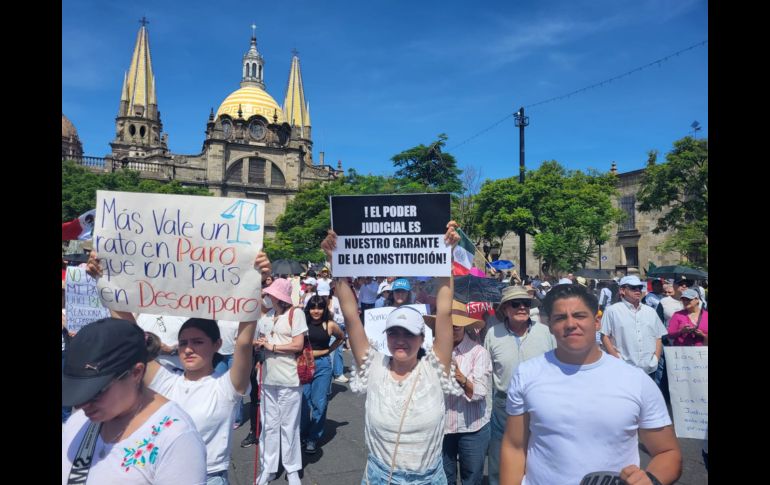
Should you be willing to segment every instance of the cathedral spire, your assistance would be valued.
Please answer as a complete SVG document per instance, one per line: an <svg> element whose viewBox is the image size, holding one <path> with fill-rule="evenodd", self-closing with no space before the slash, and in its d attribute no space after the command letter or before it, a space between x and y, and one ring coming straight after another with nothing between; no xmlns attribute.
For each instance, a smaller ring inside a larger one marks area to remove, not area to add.
<svg viewBox="0 0 770 485"><path fill-rule="evenodd" d="M309 113L309 107L305 99L304 90L298 53L295 48L292 52L293 56L283 108L284 113L287 121L292 127L298 127L301 138L309 138L309 129L311 125Z"/></svg>
<svg viewBox="0 0 770 485"><path fill-rule="evenodd" d="M252 33L249 51L243 56L243 63L241 87L252 86L256 86L264 89L263 72L264 61L257 49L256 34L256 24L251 24Z"/></svg>
<svg viewBox="0 0 770 485"><path fill-rule="evenodd" d="M148 31L146 25L150 22L144 17L139 21L142 25L139 30L129 69L125 76L123 89L121 97L121 105L119 116L132 116L153 119L157 119L157 100L155 90L155 81L152 66L150 51Z"/></svg>

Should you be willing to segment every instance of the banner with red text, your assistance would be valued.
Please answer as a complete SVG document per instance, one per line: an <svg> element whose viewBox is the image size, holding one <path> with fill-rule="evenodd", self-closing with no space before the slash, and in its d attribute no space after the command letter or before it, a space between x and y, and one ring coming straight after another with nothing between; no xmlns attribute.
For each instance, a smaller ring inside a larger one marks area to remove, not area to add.
<svg viewBox="0 0 770 485"><path fill-rule="evenodd" d="M254 267L254 261L263 244L264 222L264 201L259 200L177 195L98 191L93 246L101 262L103 275L98 282L99 296L106 307L120 311L241 321L253 320L259 317L261 275Z"/></svg>

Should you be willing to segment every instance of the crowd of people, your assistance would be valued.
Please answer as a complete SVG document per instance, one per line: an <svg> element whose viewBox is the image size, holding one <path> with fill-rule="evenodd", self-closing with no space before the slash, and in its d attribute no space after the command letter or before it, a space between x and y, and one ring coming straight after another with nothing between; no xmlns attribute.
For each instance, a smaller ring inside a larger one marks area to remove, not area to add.
<svg viewBox="0 0 770 485"><path fill-rule="evenodd" d="M588 473L610 469L630 484L671 484L681 476L682 457L668 411L662 345L708 345L708 317L704 297L688 279L656 283L643 299L644 282L632 275L610 282L590 282L570 274L558 281L512 275L499 303L482 314L469 314L468 306L457 299L451 278L332 278L331 256L337 237L331 230L321 246L330 261L318 272L297 276L273 274L270 262L261 252L254 263L262 275L261 317L256 321L234 322L121 312L87 325L74 336L68 334L63 311L62 433L62 483L227 484L233 430L250 420L250 432L240 446L259 444L257 485L273 482L282 463L289 485L301 484L302 454L315 454L323 441L331 382L348 383L353 392L366 395L364 437L368 453L361 484L481 484L486 462L490 484L577 484ZM388 353L375 350L364 326L366 310L392 306L384 325ZM310 382L300 383L296 356L309 341L316 368ZM96 278L102 273L97 254L92 252L86 268ZM652 457L645 470L640 469L639 440ZM451 221L443 238L452 246L460 240ZM353 359L349 377L344 374L342 353L349 349ZM242 413L242 399L249 393L252 411ZM418 312L413 303L426 304L428 315ZM425 346L426 328L433 334L432 346Z"/></svg>

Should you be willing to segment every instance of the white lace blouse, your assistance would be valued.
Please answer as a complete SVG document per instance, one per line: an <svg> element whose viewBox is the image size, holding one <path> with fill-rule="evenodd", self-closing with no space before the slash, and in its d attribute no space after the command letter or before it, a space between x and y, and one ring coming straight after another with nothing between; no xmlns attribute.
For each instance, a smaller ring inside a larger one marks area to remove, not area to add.
<svg viewBox="0 0 770 485"><path fill-rule="evenodd" d="M462 395L463 391L454 378L454 364L448 376L444 372L444 366L440 363L431 349L408 377L399 383L391 377L388 367L389 357L370 348L360 369L353 365L352 391L366 394L365 438L368 449L377 459L386 464L391 464L402 414L415 379L418 379L402 428L395 464L396 469L407 471L424 471L435 465L441 456L445 414L445 403L444 394Z"/></svg>

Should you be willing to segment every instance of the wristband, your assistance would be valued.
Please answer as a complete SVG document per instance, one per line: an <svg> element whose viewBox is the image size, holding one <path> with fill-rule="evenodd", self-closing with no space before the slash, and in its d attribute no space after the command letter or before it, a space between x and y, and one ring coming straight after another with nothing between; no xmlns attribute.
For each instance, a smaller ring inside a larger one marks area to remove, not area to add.
<svg viewBox="0 0 770 485"><path fill-rule="evenodd" d="M646 474L652 483L652 485L663 485L653 474L648 471L645 471Z"/></svg>
<svg viewBox="0 0 770 485"><path fill-rule="evenodd" d="M275 353L276 351L276 344L274 344L273 347L272 352Z"/></svg>

